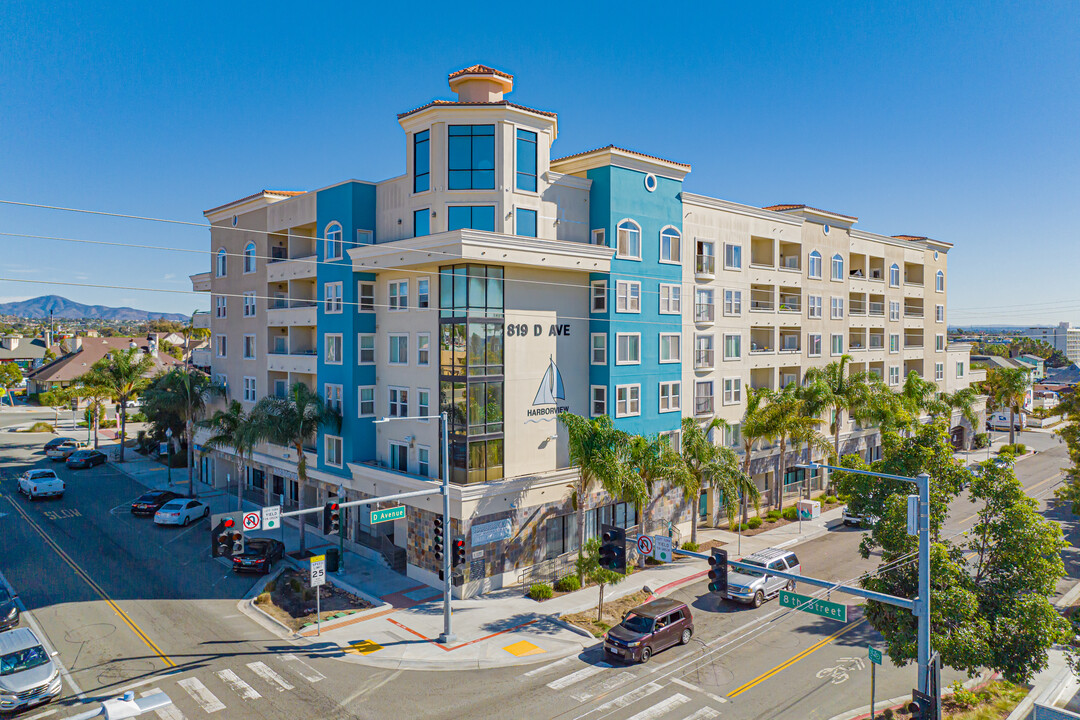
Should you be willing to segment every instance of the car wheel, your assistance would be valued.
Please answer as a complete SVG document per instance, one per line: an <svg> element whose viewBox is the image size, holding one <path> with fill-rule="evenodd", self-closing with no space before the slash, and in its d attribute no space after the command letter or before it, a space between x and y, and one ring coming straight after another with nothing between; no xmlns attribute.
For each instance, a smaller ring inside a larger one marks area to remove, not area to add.
<svg viewBox="0 0 1080 720"><path fill-rule="evenodd" d="M185 527L189 525L191 520L191 519L190 515L185 515L182 525Z"/></svg>
<svg viewBox="0 0 1080 720"><path fill-rule="evenodd" d="M752 604L754 608L759 608L762 604L764 600L763 592L757 591L753 598Z"/></svg>
<svg viewBox="0 0 1080 720"><path fill-rule="evenodd" d="M264 574L268 575L271 571L272 569L273 561L269 558L264 569Z"/></svg>
<svg viewBox="0 0 1080 720"><path fill-rule="evenodd" d="M641 663L643 664L648 662L652 655L652 651L650 647L647 646L642 649L641 656Z"/></svg>
<svg viewBox="0 0 1080 720"><path fill-rule="evenodd" d="M210 512L210 510L208 506L204 509L204 511L201 517L205 519L209 516Z"/></svg>
<svg viewBox="0 0 1080 720"><path fill-rule="evenodd" d="M689 628L685 628L682 632L680 640L680 644L685 645L689 642L692 636L692 630Z"/></svg>
<svg viewBox="0 0 1080 720"><path fill-rule="evenodd" d="M785 586L785 590L790 592L794 592L796 588L796 582L793 580L789 580Z"/></svg>

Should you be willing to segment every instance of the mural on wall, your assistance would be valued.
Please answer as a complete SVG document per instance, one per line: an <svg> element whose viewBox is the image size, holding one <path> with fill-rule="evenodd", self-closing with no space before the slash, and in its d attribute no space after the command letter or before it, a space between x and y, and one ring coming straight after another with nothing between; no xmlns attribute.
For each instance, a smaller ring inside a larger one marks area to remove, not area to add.
<svg viewBox="0 0 1080 720"><path fill-rule="evenodd" d="M549 355L549 365L541 380L533 402L533 407L527 411L529 418L526 422L548 422L553 421L558 413L569 410L569 406L558 401L565 401L565 390L562 377L552 357Z"/></svg>

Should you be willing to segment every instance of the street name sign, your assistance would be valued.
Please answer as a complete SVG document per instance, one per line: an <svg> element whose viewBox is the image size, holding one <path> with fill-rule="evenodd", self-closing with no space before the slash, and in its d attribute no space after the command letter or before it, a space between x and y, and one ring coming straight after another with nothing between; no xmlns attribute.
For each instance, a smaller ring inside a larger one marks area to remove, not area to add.
<svg viewBox="0 0 1080 720"><path fill-rule="evenodd" d="M371 511L370 522L372 524L401 519L405 518L406 514L406 507L404 505L391 508Z"/></svg>
<svg viewBox="0 0 1080 720"><path fill-rule="evenodd" d="M839 603L835 603L810 597L785 590L781 590L779 595L780 607L797 609L810 614L846 622L847 618L847 606Z"/></svg>
<svg viewBox="0 0 1080 720"><path fill-rule="evenodd" d="M880 665L882 664L882 652L879 650L869 645L868 650L868 655L869 659L873 664Z"/></svg>
<svg viewBox="0 0 1080 720"><path fill-rule="evenodd" d="M262 512L262 521L264 529L269 530L277 529L280 525L281 509L280 505L263 507Z"/></svg>
<svg viewBox="0 0 1080 720"><path fill-rule="evenodd" d="M326 581L325 555L319 555L310 557L310 583L311 587L318 587L324 585Z"/></svg>

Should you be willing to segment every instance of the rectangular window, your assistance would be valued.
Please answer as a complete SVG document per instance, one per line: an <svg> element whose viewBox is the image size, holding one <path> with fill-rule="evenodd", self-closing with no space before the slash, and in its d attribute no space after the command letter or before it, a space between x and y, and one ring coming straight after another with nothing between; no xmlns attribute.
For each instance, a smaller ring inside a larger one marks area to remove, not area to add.
<svg viewBox="0 0 1080 720"><path fill-rule="evenodd" d="M388 362L393 365L408 365L408 334L392 334L388 336L389 344L389 351Z"/></svg>
<svg viewBox="0 0 1080 720"><path fill-rule="evenodd" d="M659 363L676 363L681 361L681 334L666 334L662 333L659 337L660 347L660 352Z"/></svg>
<svg viewBox="0 0 1080 720"><path fill-rule="evenodd" d="M740 316L742 308L742 294L741 290L724 290L724 316Z"/></svg>
<svg viewBox="0 0 1080 720"><path fill-rule="evenodd" d="M626 385L616 386L616 399L617 403L616 412L617 417L635 416L640 415L640 385Z"/></svg>
<svg viewBox="0 0 1080 720"><path fill-rule="evenodd" d="M388 310L408 310L408 280L402 280L400 281L391 281L388 286Z"/></svg>
<svg viewBox="0 0 1080 720"><path fill-rule="evenodd" d="M246 359L255 359L256 336L254 335L243 335L243 357Z"/></svg>
<svg viewBox="0 0 1080 720"><path fill-rule="evenodd" d="M821 334L815 333L808 334L807 355L813 357L820 356L822 351L821 344L822 341Z"/></svg>
<svg viewBox="0 0 1080 720"><path fill-rule="evenodd" d="M356 241L355 246L358 247L373 244L373 231L364 229L356 229Z"/></svg>
<svg viewBox="0 0 1080 720"><path fill-rule="evenodd" d="M964 378L965 366L964 362L957 362L956 367L956 378Z"/></svg>
<svg viewBox="0 0 1080 720"><path fill-rule="evenodd" d="M409 391L407 388L395 387L390 387L388 390L388 396L389 400L388 413L390 417L406 417L409 415L408 404L408 395Z"/></svg>
<svg viewBox="0 0 1080 720"><path fill-rule="evenodd" d="M417 336L417 366L428 366L430 363L430 333L419 333Z"/></svg>
<svg viewBox="0 0 1080 720"><path fill-rule="evenodd" d="M227 298L218 296L220 297L215 297L215 316L218 318L225 318L227 311Z"/></svg>
<svg viewBox="0 0 1080 720"><path fill-rule="evenodd" d="M605 229L595 229L591 231L591 244L599 246L606 246L606 233Z"/></svg>
<svg viewBox="0 0 1080 720"><path fill-rule="evenodd" d="M256 314L256 300L254 291L252 291L243 293L243 317L254 317Z"/></svg>
<svg viewBox="0 0 1080 720"><path fill-rule="evenodd" d="M723 379L724 387L723 405L737 404L741 402L742 386L742 379L738 377L731 377Z"/></svg>
<svg viewBox="0 0 1080 720"><path fill-rule="evenodd" d="M897 366L889 366L889 386L898 386L900 382L900 368Z"/></svg>
<svg viewBox="0 0 1080 720"><path fill-rule="evenodd" d="M375 334L358 334L358 364L363 365L369 365L374 364L376 360L375 347Z"/></svg>
<svg viewBox="0 0 1080 720"><path fill-rule="evenodd" d="M808 318L813 319L818 319L822 318L822 296L810 295L808 298Z"/></svg>
<svg viewBox="0 0 1080 720"><path fill-rule="evenodd" d="M422 477L428 477L430 473L430 452L429 448L420 446L418 449L418 474Z"/></svg>
<svg viewBox="0 0 1080 720"><path fill-rule="evenodd" d="M598 313L603 313L607 311L607 281L599 280L601 281L594 281L590 283L591 312Z"/></svg>
<svg viewBox="0 0 1080 720"><path fill-rule="evenodd" d="M714 290L705 288L697 288L695 291L695 322L712 322L714 319Z"/></svg>
<svg viewBox="0 0 1080 720"><path fill-rule="evenodd" d="M243 399L247 402L256 402L257 398L256 389L256 377L243 377Z"/></svg>
<svg viewBox="0 0 1080 720"><path fill-rule="evenodd" d="M495 206L449 206L448 211L448 230L471 229L493 232L495 231Z"/></svg>
<svg viewBox="0 0 1080 720"><path fill-rule="evenodd" d="M421 417L430 417L430 391L427 389L418 389L417 395L418 399L418 408L417 415Z"/></svg>
<svg viewBox="0 0 1080 720"><path fill-rule="evenodd" d="M524 191L535 192L537 188L537 133L530 131L519 129L516 132L516 189Z"/></svg>
<svg viewBox="0 0 1080 720"><path fill-rule="evenodd" d="M724 334L724 360L736 360L741 358L741 335L737 334Z"/></svg>
<svg viewBox="0 0 1080 720"><path fill-rule="evenodd" d="M414 237L422 237L430 234L430 209L426 208L425 209L417 210L413 212L414 222Z"/></svg>
<svg viewBox="0 0 1080 720"><path fill-rule="evenodd" d="M733 244L724 244L724 257L725 269L741 269L741 246Z"/></svg>
<svg viewBox="0 0 1080 720"><path fill-rule="evenodd" d="M659 384L659 412L669 412L681 410L681 382L668 382Z"/></svg>
<svg viewBox="0 0 1080 720"><path fill-rule="evenodd" d="M616 364L640 364L640 334L636 333L632 333L623 334L621 333L616 335L617 341L617 355Z"/></svg>
<svg viewBox="0 0 1080 720"><path fill-rule="evenodd" d="M417 307L420 308L425 309L430 307L430 280L427 278L419 278L417 281L417 290L418 294L417 301Z"/></svg>
<svg viewBox="0 0 1080 720"><path fill-rule="evenodd" d="M375 287L374 283L366 282L358 282L358 311L365 312L374 312Z"/></svg>
<svg viewBox="0 0 1080 720"><path fill-rule="evenodd" d="M640 298L641 286L640 282L622 281L617 281L617 312L631 312L635 313L640 312Z"/></svg>
<svg viewBox="0 0 1080 720"><path fill-rule="evenodd" d="M890 301L889 306L889 319L892 321L898 321L900 318L900 303L896 301Z"/></svg>
<svg viewBox="0 0 1080 720"><path fill-rule="evenodd" d="M391 470L402 473L408 473L408 445L400 442L391 441L388 443L389 455L389 465Z"/></svg>
<svg viewBox="0 0 1080 720"><path fill-rule="evenodd" d="M945 310L944 305L936 305L936 309L935 314L936 322L943 323L944 321Z"/></svg>
<svg viewBox="0 0 1080 720"><path fill-rule="evenodd" d="M324 384L324 399L326 406L340 412L342 411L342 393L343 387L339 384Z"/></svg>
<svg viewBox="0 0 1080 720"><path fill-rule="evenodd" d="M218 335L215 343L217 356L222 358L227 357L227 339L225 335Z"/></svg>
<svg viewBox="0 0 1080 720"><path fill-rule="evenodd" d="M413 138L414 142L413 166L414 182L414 193L423 192L430 189L430 172L429 131L425 130L414 134Z"/></svg>
<svg viewBox="0 0 1080 720"><path fill-rule="evenodd" d="M635 224L628 220L620 223L617 229L617 256L622 258L635 259L641 259L640 248L640 228Z"/></svg>
<svg viewBox="0 0 1080 720"><path fill-rule="evenodd" d="M727 447L738 447L741 443L741 424L735 423L737 424L728 424L725 430L724 442Z"/></svg>
<svg viewBox="0 0 1080 720"><path fill-rule="evenodd" d="M935 351L940 352L944 351L945 347L945 334L936 334L935 339Z"/></svg>
<svg viewBox="0 0 1080 720"><path fill-rule="evenodd" d="M681 285L677 284L659 284L659 295L660 301L659 312L662 314L681 314Z"/></svg>
<svg viewBox="0 0 1080 720"><path fill-rule="evenodd" d="M899 353L899 334L889 334L889 353Z"/></svg>
<svg viewBox="0 0 1080 720"><path fill-rule="evenodd" d="M282 379L278 379L274 381L274 397L284 398L288 396L288 385L286 380Z"/></svg>
<svg viewBox="0 0 1080 720"><path fill-rule="evenodd" d="M325 449L325 461L327 465L340 468L342 465L342 439L340 436L324 435Z"/></svg>
<svg viewBox="0 0 1080 720"><path fill-rule="evenodd" d="M375 386L362 386L358 388L358 417L373 417L375 414Z"/></svg>
<svg viewBox="0 0 1080 720"><path fill-rule="evenodd" d="M495 189L495 125L449 125L448 130L448 190Z"/></svg>
<svg viewBox="0 0 1080 720"><path fill-rule="evenodd" d="M528 209L518 208L515 211L515 234L524 237L537 237L537 211Z"/></svg>
<svg viewBox="0 0 1080 720"><path fill-rule="evenodd" d="M607 351L606 347L607 335L603 333L593 333L590 338L591 354L591 364L596 365L605 365L607 362Z"/></svg>
<svg viewBox="0 0 1080 720"><path fill-rule="evenodd" d="M831 299L831 319L842 319L844 315L844 299L841 297L832 296Z"/></svg>
<svg viewBox="0 0 1080 720"><path fill-rule="evenodd" d="M325 307L325 312L329 314L336 314L342 312L342 301L343 283L338 282L326 283L324 287Z"/></svg>
<svg viewBox="0 0 1080 720"><path fill-rule="evenodd" d="M607 386L590 386L590 391L591 401L590 408L591 416L596 417L607 414L606 408Z"/></svg>
<svg viewBox="0 0 1080 720"><path fill-rule="evenodd" d="M935 381L942 381L944 378L944 363L940 362L935 363Z"/></svg>
<svg viewBox="0 0 1080 720"><path fill-rule="evenodd" d="M714 393L712 381L697 381L695 384L695 396L694 413L697 415L712 414L714 411Z"/></svg>
<svg viewBox="0 0 1080 720"><path fill-rule="evenodd" d="M695 368L701 369L714 367L714 336L711 334L699 334L695 336L695 356L694 360Z"/></svg>
<svg viewBox="0 0 1080 720"><path fill-rule="evenodd" d="M662 231L660 235L660 251L659 258L661 262L670 263L681 263L681 236L673 228L669 228Z"/></svg>
<svg viewBox="0 0 1080 720"><path fill-rule="evenodd" d="M325 360L326 364L341 364L343 356L342 353L342 334L325 334Z"/></svg>
<svg viewBox="0 0 1080 720"><path fill-rule="evenodd" d="M844 336L841 334L831 334L831 354L834 356L842 355L844 350Z"/></svg>

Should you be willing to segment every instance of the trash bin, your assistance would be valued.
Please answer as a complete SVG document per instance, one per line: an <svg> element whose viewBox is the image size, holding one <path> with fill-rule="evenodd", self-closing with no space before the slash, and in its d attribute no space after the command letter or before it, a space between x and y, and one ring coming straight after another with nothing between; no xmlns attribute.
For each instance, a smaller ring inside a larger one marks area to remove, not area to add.
<svg viewBox="0 0 1080 720"><path fill-rule="evenodd" d="M326 573L338 573L340 557L338 548L330 548L325 552L326 562Z"/></svg>

